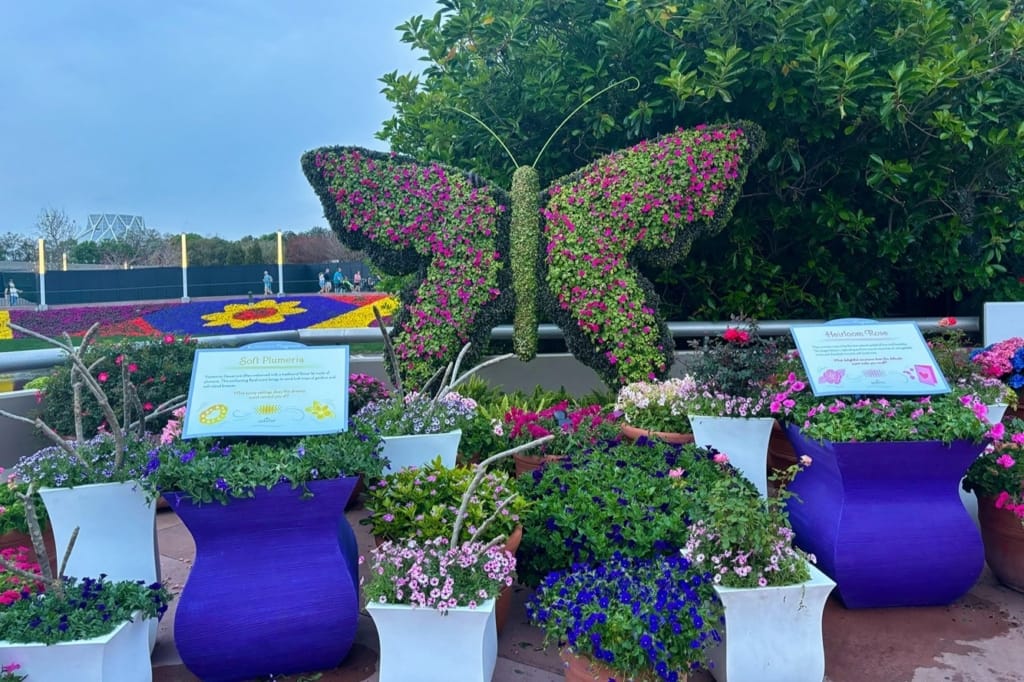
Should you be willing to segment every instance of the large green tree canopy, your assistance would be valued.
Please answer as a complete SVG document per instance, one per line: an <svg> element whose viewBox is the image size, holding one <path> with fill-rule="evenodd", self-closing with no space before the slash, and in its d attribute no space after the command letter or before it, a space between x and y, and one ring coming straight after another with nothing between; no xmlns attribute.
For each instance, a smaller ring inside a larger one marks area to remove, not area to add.
<svg viewBox="0 0 1024 682"><path fill-rule="evenodd" d="M585 99L614 81L634 75L641 83L635 91L621 86L598 98L569 121L537 165L542 185L610 151L681 126L750 118L766 130L768 147L753 167L729 228L718 237L697 243L686 262L654 275L674 315L720 318L741 311L761 317L922 314L975 311L979 299L1024 298L1024 232L1020 191L1024 137L1021 47L1024 43L1023 3L986 0L711 0L684 2L642 0L441 0L433 17L413 17L399 27L402 40L425 54L422 74L385 74L383 90L397 111L378 134L396 151L473 170L507 187L515 167L494 137L456 108L475 114L497 133L521 163L530 163L559 122Z"/></svg>

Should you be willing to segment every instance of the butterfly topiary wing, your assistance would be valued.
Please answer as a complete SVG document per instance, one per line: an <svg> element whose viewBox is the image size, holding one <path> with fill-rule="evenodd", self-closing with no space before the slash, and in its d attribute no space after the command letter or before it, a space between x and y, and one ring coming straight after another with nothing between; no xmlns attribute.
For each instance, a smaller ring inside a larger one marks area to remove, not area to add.
<svg viewBox="0 0 1024 682"><path fill-rule="evenodd" d="M751 161L763 147L764 133L756 124L745 123L679 130L604 157L552 184L543 217L544 262L547 286L541 304L565 333L568 347L583 363L593 368L609 386L665 377L672 362L674 345L665 323L657 311L657 295L637 267L642 263L668 265L685 256L696 238L721 232L730 217Z"/></svg>
<svg viewBox="0 0 1024 682"><path fill-rule="evenodd" d="M507 262L509 226L508 195L500 189L484 187L477 177L437 163L421 163L407 157L351 147L324 147L302 155L303 171L322 202L327 220L342 242L351 248L365 251L375 265L392 275L419 274L411 288L402 294L402 308L392 323L392 339L405 386L420 389L438 368L454 360L464 343L473 342L473 349L465 361L469 365L486 347L491 327L504 321L510 313L511 299Z"/></svg>

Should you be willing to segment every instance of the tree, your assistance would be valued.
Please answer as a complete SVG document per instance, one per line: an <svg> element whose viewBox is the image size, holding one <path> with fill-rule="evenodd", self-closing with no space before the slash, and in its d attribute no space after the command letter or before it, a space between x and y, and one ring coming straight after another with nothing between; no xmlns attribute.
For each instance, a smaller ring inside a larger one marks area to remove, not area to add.
<svg viewBox="0 0 1024 682"><path fill-rule="evenodd" d="M326 228L320 227L314 227L306 232L297 234L289 234L285 244L287 263L325 263L335 261L349 261L358 259L354 251L343 246L334 232Z"/></svg>
<svg viewBox="0 0 1024 682"><path fill-rule="evenodd" d="M37 257L37 245L34 240L13 232L8 232L0 235L0 260L20 262L33 262Z"/></svg>
<svg viewBox="0 0 1024 682"><path fill-rule="evenodd" d="M42 210L35 225L38 237L45 241L44 253L48 265L55 265L61 263L63 254L69 251L74 245L79 232L78 226L63 210L50 208Z"/></svg>
<svg viewBox="0 0 1024 682"><path fill-rule="evenodd" d="M69 252L69 260L74 263L89 264L98 264L102 262L102 252L100 246L95 241L87 240L75 244Z"/></svg>
<svg viewBox="0 0 1024 682"><path fill-rule="evenodd" d="M1020 4L999 1L837 0L701 0L687 4L654 0L464 0L447 4L431 18L414 17L400 27L403 41L424 52L429 63L422 76L387 74L381 79L396 112L378 134L398 151L459 166L506 185L513 165L490 134L455 108L475 114L500 136L520 162L530 163L556 124L586 97L620 78L637 76L639 89L616 88L588 105L560 132L538 167L544 183L610 150L681 125L747 118L759 123L767 132L768 148L754 166L729 228L718 237L698 243L682 266L655 275L674 314L722 319L735 311L763 317L912 314L944 314L987 297L1023 297L1024 253L1021 190L1024 137L1022 83L1024 32Z"/></svg>

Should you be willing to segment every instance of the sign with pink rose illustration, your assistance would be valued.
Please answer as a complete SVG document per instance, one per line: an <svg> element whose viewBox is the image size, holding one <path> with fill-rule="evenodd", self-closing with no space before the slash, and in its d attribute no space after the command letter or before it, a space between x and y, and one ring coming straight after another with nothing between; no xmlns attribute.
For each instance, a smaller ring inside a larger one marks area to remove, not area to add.
<svg viewBox="0 0 1024 682"><path fill-rule="evenodd" d="M916 324L912 322L795 325L790 329L814 395L922 395L948 393L950 388Z"/></svg>

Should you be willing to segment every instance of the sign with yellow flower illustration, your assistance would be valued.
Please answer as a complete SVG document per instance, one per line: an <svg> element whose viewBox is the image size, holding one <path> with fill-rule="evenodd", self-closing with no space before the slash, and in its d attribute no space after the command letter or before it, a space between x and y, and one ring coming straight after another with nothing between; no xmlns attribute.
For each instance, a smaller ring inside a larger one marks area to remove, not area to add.
<svg viewBox="0 0 1024 682"><path fill-rule="evenodd" d="M307 435L333 433L348 430L348 404L349 346L296 347L290 348L196 349L182 438L213 436Z"/></svg>

